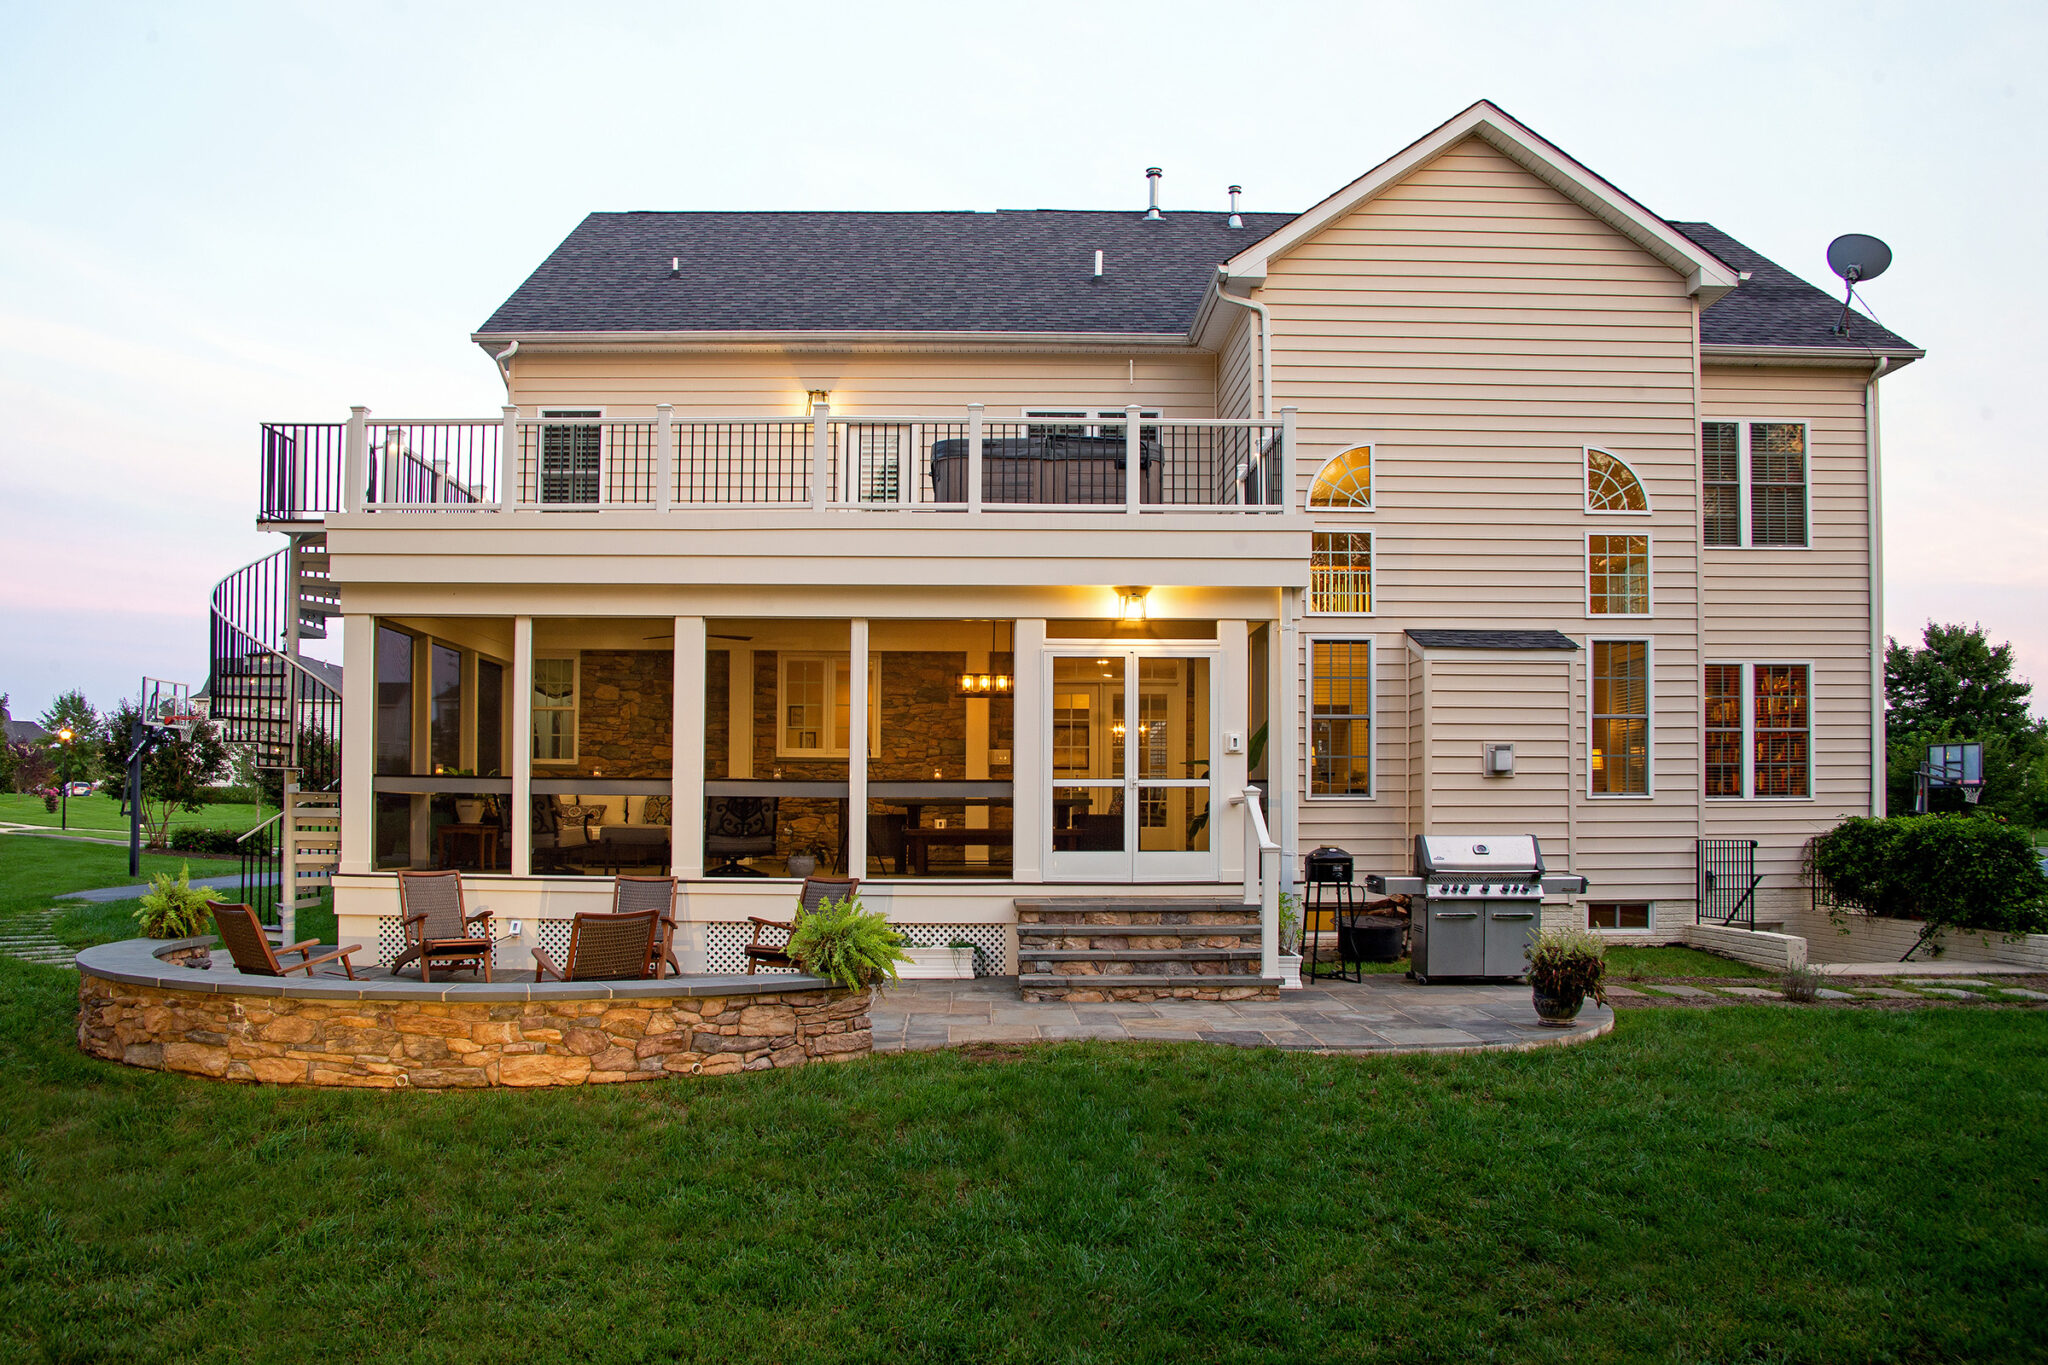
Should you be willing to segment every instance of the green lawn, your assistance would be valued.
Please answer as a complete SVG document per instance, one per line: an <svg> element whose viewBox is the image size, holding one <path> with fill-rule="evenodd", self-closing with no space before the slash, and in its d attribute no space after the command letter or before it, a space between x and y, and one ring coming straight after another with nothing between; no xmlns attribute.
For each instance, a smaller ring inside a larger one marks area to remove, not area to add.
<svg viewBox="0 0 2048 1365"><path fill-rule="evenodd" d="M1184 1045L1053 1044L980 1061L952 1052L632 1089L391 1095L228 1086L99 1064L74 1051L73 973L0 960L0 1357L25 1360L786 1361L2029 1360L2048 1352L2048 1017L2034 1011L1804 1012L1748 1008L1626 1013L1609 1039L1528 1054L1372 1060Z"/></svg>
<svg viewBox="0 0 2048 1365"><path fill-rule="evenodd" d="M68 807L68 826L71 830L125 836L130 826L117 798L96 792L86 796L69 798ZM243 831L278 813L274 806L260 811L254 804L220 804L203 806L198 812L178 811L172 816L172 828L194 825ZM46 812L41 796L9 793L0 795L0 821L58 828L62 812Z"/></svg>
<svg viewBox="0 0 2048 1365"><path fill-rule="evenodd" d="M0 836L0 924L10 915L58 908L58 915L45 922L54 937L74 948L136 935L136 900L102 903L68 902L55 899L61 892L137 883L128 876L126 849L28 836ZM142 856L142 884L161 871L175 875L185 866L193 879L232 875L240 869L237 860L205 859L181 854ZM301 911L296 922L297 937L334 942L336 928L329 896L323 896L321 907Z"/></svg>
<svg viewBox="0 0 2048 1365"><path fill-rule="evenodd" d="M1606 955L1609 977L1633 980L1669 977L1757 978L1779 975L1748 963L1685 947L1649 947L1609 946Z"/></svg>

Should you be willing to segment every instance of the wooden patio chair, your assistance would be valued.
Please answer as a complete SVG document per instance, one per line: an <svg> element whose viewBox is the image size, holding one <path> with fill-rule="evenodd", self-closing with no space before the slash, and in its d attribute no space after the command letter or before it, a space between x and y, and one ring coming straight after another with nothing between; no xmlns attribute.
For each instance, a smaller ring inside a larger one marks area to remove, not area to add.
<svg viewBox="0 0 2048 1365"><path fill-rule="evenodd" d="M420 872L402 871L397 874L405 947L390 966L394 975L405 965L418 961L422 982L431 981L431 971L437 963L450 970L479 970L485 982L492 981L491 911L466 914L459 871Z"/></svg>
<svg viewBox="0 0 2048 1365"><path fill-rule="evenodd" d="M613 914L619 914L655 910L659 917L658 949L655 961L655 975L659 978L669 972L682 975L674 950L674 939L676 931L675 904L678 882L674 877L617 876L615 880Z"/></svg>
<svg viewBox="0 0 2048 1365"><path fill-rule="evenodd" d="M751 942L742 949L747 961L747 975L755 975L757 966L794 967L794 963L787 955L787 942L797 922L828 900L845 901L856 892L861 879L850 876L814 876L805 879L801 889L796 913L790 922L782 922L748 915L748 921L753 926ZM784 940L779 946L761 942L763 929L781 930Z"/></svg>
<svg viewBox="0 0 2048 1365"><path fill-rule="evenodd" d="M314 975L314 968L339 960L350 980L357 979L349 959L351 953L363 950L360 944L342 947L315 957L314 952L324 947L315 939L274 949L252 907L246 904L208 901L208 908L212 913L221 938L231 955L238 971L246 974L279 977L302 970L309 978ZM303 960L298 963L282 963L279 954L298 953Z"/></svg>
<svg viewBox="0 0 2048 1365"><path fill-rule="evenodd" d="M661 915L655 908L625 913L582 912L574 915L566 961L558 967L543 947L532 948L538 982L551 976L560 981L642 979L654 974L660 938Z"/></svg>

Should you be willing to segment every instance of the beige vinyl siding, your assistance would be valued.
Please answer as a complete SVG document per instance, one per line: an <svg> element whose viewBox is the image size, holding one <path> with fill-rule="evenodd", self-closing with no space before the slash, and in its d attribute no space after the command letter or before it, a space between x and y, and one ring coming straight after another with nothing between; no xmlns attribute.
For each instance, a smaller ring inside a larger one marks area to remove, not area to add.
<svg viewBox="0 0 2048 1365"><path fill-rule="evenodd" d="M1703 373L1703 421L1796 420L1808 422L1809 549L1717 548L1704 552L1706 661L1720 663L1810 663L1812 800L1713 800L1706 802L1706 830L1710 837L1757 838L1763 912L1774 914L1805 903L1798 864L1805 840L1851 815L1868 813L1871 781L1871 674L1865 372L1770 368L1712 367Z"/></svg>
<svg viewBox="0 0 2048 1365"><path fill-rule="evenodd" d="M1302 755L1308 754L1311 713L1310 643L1315 638L1364 639L1372 643L1373 696L1372 739L1373 796L1310 797L1305 763L1297 808L1297 842L1302 852L1330 843L1353 852L1360 877L1367 871L1405 871L1408 865L1406 803L1412 787L1409 769L1423 751L1417 728L1421 713L1409 706L1409 665L1405 637L1375 629L1375 623L1356 618L1303 618L1298 634L1297 744Z"/></svg>
<svg viewBox="0 0 2048 1365"><path fill-rule="evenodd" d="M1404 677L1379 673L1382 737L1396 700L1404 704L1400 730L1418 746L1397 768L1381 760L1379 802L1320 818L1304 800L1301 839L1377 851L1405 869L1407 834L1430 828L1539 833L1554 859L1592 877L1599 899L1654 899L1665 924L1690 920L1698 814L1699 702L1695 310L1682 278L1529 173L1478 140L1467 140L1277 260L1259 296L1273 313L1274 404L1300 407L1296 506L1321 463L1354 443L1374 443L1374 512L1316 516L1317 527L1374 533L1374 635L1395 642L1407 627L1555 628L1583 645L1591 635L1653 642L1653 797L1613 800L1586 795L1586 656L1419 654ZM1651 536L1654 617L1588 618L1585 556L1588 531ZM1650 516L1591 516L1584 511L1583 447L1606 448L1633 468L1651 500ZM1478 777L1479 743L1516 742L1517 776L1501 781ZM1428 777L1435 790L1396 790Z"/></svg>
<svg viewBox="0 0 2048 1365"><path fill-rule="evenodd" d="M1258 350L1256 318L1249 312L1227 304L1218 304L1236 311L1240 319L1227 334L1217 359L1217 416L1250 418L1259 416Z"/></svg>
<svg viewBox="0 0 2048 1365"><path fill-rule="evenodd" d="M985 402L989 421L1017 420L1024 408L1090 406L1105 410L1135 404L1159 409L1167 418L1215 416L1216 357L1195 350L1133 356L982 353L803 354L769 351L729 352L621 351L598 352L532 351L513 359L513 401L525 411L544 406L602 407L610 417L652 415L655 404L673 402L678 420L712 417L802 415L809 389L827 389L835 414L964 416L967 403Z"/></svg>

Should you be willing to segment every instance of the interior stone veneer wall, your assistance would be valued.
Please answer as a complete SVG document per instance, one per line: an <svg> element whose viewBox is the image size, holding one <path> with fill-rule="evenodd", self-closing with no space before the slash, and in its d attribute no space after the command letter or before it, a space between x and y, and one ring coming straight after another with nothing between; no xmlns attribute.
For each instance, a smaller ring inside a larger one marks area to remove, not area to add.
<svg viewBox="0 0 2048 1365"><path fill-rule="evenodd" d="M123 983L81 972L78 1039L83 1052L115 1062L234 1081L384 1089L424 1089L556 1086L642 1081L674 1076L716 1075L854 1058L872 1051L868 993L826 990L729 996L530 1000L510 1003L391 1000L343 1000L189 992Z"/></svg>
<svg viewBox="0 0 2048 1365"><path fill-rule="evenodd" d="M581 653L577 753L579 774L632 779L662 779L670 777L673 700L673 652L664 650L586 650Z"/></svg>

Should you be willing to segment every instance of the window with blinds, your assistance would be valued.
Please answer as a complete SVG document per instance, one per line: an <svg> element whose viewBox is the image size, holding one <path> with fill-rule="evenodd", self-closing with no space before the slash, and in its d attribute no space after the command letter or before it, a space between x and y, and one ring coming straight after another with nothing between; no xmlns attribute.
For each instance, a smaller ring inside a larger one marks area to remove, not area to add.
<svg viewBox="0 0 2048 1365"><path fill-rule="evenodd" d="M1640 535L1615 535L1595 534L1588 537L1588 611L1595 615L1646 615L1650 613L1649 567L1649 537Z"/></svg>
<svg viewBox="0 0 2048 1365"><path fill-rule="evenodd" d="M1313 536L1309 610L1316 613L1363 614L1372 611L1372 537L1370 533L1315 532Z"/></svg>
<svg viewBox="0 0 2048 1365"><path fill-rule="evenodd" d="M1715 664L1705 668L1704 734L1706 750L1706 796L1714 798L1807 798L1811 793L1811 668L1805 664Z"/></svg>
<svg viewBox="0 0 2048 1365"><path fill-rule="evenodd" d="M1711 664L1706 666L1704 718L1706 757L1706 795L1713 797L1741 797L1744 793L1744 749L1743 665Z"/></svg>
<svg viewBox="0 0 2048 1365"><path fill-rule="evenodd" d="M1703 494L1702 542L1709 547L1805 547L1809 544L1808 429L1804 422L1713 422L1700 426Z"/></svg>
<svg viewBox="0 0 2048 1365"><path fill-rule="evenodd" d="M1311 640L1311 796L1370 796L1370 644L1367 640Z"/></svg>
<svg viewBox="0 0 2048 1365"><path fill-rule="evenodd" d="M1650 704L1649 645L1647 641L1601 641L1592 642L1591 752L1590 761L1591 792L1595 795L1648 795L1650 774Z"/></svg>

